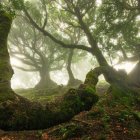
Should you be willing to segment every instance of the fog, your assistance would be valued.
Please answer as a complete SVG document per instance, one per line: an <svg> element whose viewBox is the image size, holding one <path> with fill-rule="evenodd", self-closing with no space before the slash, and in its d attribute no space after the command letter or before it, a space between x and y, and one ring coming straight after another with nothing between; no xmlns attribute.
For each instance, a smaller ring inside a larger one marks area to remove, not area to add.
<svg viewBox="0 0 140 140"><path fill-rule="evenodd" d="M13 24L9 42L10 42L9 46L11 46L12 50L12 51L8 53L15 53L15 56L11 56L10 60L14 71L14 74L11 80L11 85L13 89L24 88L32 88L38 83L40 79L39 70L35 72L29 72L20 70L15 67L16 66L24 68L31 68L25 64L20 61L22 61L21 59L29 60L25 53L28 53L28 56L32 56L32 57L36 62L37 63L41 62L40 53L39 55L36 51L37 49L44 55L44 59L56 59L56 57L60 55L63 59L64 63L67 63L65 58L61 55L62 51L58 52L52 56L50 52L51 52L55 45L58 47L60 45L56 44L51 40L44 36L39 32L31 26L27 20L21 17L21 18L16 17ZM84 81L86 75L90 70L95 68L98 64L93 55L87 53L81 57L76 60L78 55L76 54L79 50L74 54L75 61L77 62L72 62L71 67L74 77L79 80ZM66 30L67 32L67 26L65 27L64 21L62 21L58 19L56 19L56 23L54 23L50 18L50 24L47 25L47 29L54 33L54 34L60 34L61 35L63 39L67 39L68 44L74 44L75 42L75 35L76 33L77 35L79 31L75 29L69 30L67 35L64 31L64 34L62 30ZM62 85L67 85L69 78L68 73L66 69L66 64L65 65L61 70L50 71L50 75L52 80L54 81L59 85L64 84ZM118 56L119 57L121 58L122 52L119 54L120 56L112 51L111 54L113 56L111 61L113 61L111 65L117 70L121 69L125 69L128 74L134 67L136 63L128 62L126 62L118 64L117 63L119 60ZM89 46L88 42L85 35L81 31L77 36L81 36L78 39L78 46L81 42L81 44ZM110 40L111 45L117 45L119 41L117 39L111 38ZM26 0L32 3L33 3L33 7L40 1L36 0ZM97 6L99 6L102 4L102 0L96 0ZM34 48L32 44L33 40L35 44L37 42L36 49L35 51ZM103 49L103 54L109 59L108 57L108 53L104 53ZM61 27L57 27L57 22L63 26ZM55 28L53 30L51 23L53 23ZM68 37L67 37L70 32L72 38ZM65 49L63 49L65 56L66 56L68 52L65 53ZM33 12L31 15L36 16L36 13ZM37 20L38 17L34 17L32 18L36 20ZM56 31L55 29L56 27L60 31ZM53 16L50 11L50 16L54 17ZM74 41L69 43L70 40L74 40ZM135 19L139 20L140 18L138 17ZM20 56L20 53L23 53L22 56ZM42 64L39 64L39 67L41 67ZM44 15L44 11L41 14ZM41 16L41 19L45 17ZM57 48L57 51L59 51L59 48ZM23 24L22 27L19 25ZM74 30L74 35L72 31L73 31ZM94 24L91 26L95 26ZM38 39L36 40L36 38L40 38ZM47 44L46 46L43 44ZM16 54L17 52L18 54L17 56ZM61 60L57 60L60 61L61 63ZM56 6L57 7L57 3ZM57 12L61 9L57 8L60 9Z"/></svg>
<svg viewBox="0 0 140 140"><path fill-rule="evenodd" d="M32 88L37 84L40 79L38 72L26 72L13 67L14 73L14 74L11 80L11 85L13 89L18 89L22 88L26 89L28 88ZM91 61L92 56L88 55L89 56L85 59L73 65L72 66L72 70L75 77L76 78L82 81L84 81L87 73L96 66L93 65L94 62ZM55 71L50 73L51 77L51 79L57 83L59 85L67 85L68 79L68 74L65 68L64 68L60 71ZM114 67L116 70L123 69L128 73L135 67L136 63L128 62L124 62L124 63L116 65ZM11 64L14 65L15 63L19 65L22 65L22 63L16 59L11 58ZM100 79L103 80L104 80L103 76L100 76Z"/></svg>
<svg viewBox="0 0 140 140"><path fill-rule="evenodd" d="M37 84L40 79L39 74L38 72L26 72L18 69L14 67L13 66L14 74L11 80L11 85L13 89L26 88L32 88ZM83 62L83 60L73 65L72 66L73 73L75 77L76 78L83 81L85 80L85 77L87 73L88 72L92 69L94 68L91 63L91 57L93 56L89 56L89 58L86 58ZM50 73L51 77L51 79L58 83L58 85L62 85L60 84L66 85L68 81L68 76L67 72L64 67L61 71L55 71ZM16 64L22 66L22 63L16 59L12 58L11 59L11 64L14 65Z"/></svg>

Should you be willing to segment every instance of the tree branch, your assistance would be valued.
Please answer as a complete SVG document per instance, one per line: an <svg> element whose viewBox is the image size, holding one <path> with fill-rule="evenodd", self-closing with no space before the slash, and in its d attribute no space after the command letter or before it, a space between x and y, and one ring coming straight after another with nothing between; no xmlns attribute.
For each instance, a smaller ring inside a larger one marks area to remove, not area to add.
<svg viewBox="0 0 140 140"><path fill-rule="evenodd" d="M14 67L23 71L33 72L34 71L39 71L36 69L27 69L19 66L13 65L11 66Z"/></svg>
<svg viewBox="0 0 140 140"><path fill-rule="evenodd" d="M44 34L46 36L47 36L56 43L60 45L62 46L60 47L66 48L81 49L87 51L91 53L92 51L92 49L91 48L84 45L80 45L70 44L66 44L63 42L54 37L54 36L42 28L40 27L39 26L32 18L24 6L23 10L25 14L29 20L32 25L38 30Z"/></svg>

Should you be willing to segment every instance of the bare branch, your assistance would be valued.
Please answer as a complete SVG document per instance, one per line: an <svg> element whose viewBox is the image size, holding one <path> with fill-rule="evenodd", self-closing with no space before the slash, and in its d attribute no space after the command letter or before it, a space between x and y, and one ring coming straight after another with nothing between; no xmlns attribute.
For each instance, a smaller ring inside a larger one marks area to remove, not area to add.
<svg viewBox="0 0 140 140"><path fill-rule="evenodd" d="M14 65L11 66L14 67L23 71L33 72L34 70L34 72L39 70L37 69L31 69L33 68L29 69L25 68Z"/></svg>

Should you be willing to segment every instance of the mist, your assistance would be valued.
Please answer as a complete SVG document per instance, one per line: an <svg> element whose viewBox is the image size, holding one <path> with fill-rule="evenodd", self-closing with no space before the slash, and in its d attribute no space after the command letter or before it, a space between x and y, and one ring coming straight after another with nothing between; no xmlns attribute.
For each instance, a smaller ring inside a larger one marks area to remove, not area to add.
<svg viewBox="0 0 140 140"><path fill-rule="evenodd" d="M21 70L14 67L13 66L14 74L11 80L11 85L13 89L18 89L22 88L24 89L33 88L39 81L40 80L39 73L35 72L26 72ZM94 68L91 63L90 60L91 60L91 56L88 57L90 58L87 58L73 65L72 68L73 73L75 76L75 78L80 79L78 80L84 81L86 76L87 72ZM52 80L56 81L58 85L67 85L69 77L67 72L64 68L63 70L55 71L50 73L51 75ZM18 65L22 66L23 64L19 61L13 58L11 58L11 64L15 65L15 62ZM82 68L82 72L81 70Z"/></svg>

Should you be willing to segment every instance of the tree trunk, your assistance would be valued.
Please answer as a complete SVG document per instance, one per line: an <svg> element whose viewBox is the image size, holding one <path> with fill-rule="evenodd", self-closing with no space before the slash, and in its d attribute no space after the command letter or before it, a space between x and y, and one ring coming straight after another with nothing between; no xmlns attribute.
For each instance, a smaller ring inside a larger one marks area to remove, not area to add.
<svg viewBox="0 0 140 140"><path fill-rule="evenodd" d="M48 70L44 68L45 69L40 70L39 74L40 72L40 79L39 83L34 87L38 89L52 88L56 87L58 85L53 81L51 80L49 70Z"/></svg>
<svg viewBox="0 0 140 140"><path fill-rule="evenodd" d="M9 99L7 98L12 99L14 98L14 94L8 94L13 92L11 88L11 84L10 81L13 74L13 72L12 68L10 64L10 59L7 47L7 39L8 35L11 25L11 20L9 16L8 15L7 16L4 11L0 11L0 101L3 101ZM3 16L4 14L6 15L4 16Z"/></svg>
<svg viewBox="0 0 140 140"><path fill-rule="evenodd" d="M72 71L71 68L72 59L74 51L73 49L70 49L69 55L68 55L67 68L68 73L69 77L69 82L76 80L75 79Z"/></svg>
<svg viewBox="0 0 140 140"><path fill-rule="evenodd" d="M1 34L0 41L0 90L2 89L6 90L4 89L8 90L6 89L11 89L10 85L10 81L13 74L13 72L12 68L10 64L10 59L9 54L7 48L7 39L8 35L11 25L11 20L7 17L2 17L1 13L0 16L1 19L0 24L0 36Z"/></svg>
<svg viewBox="0 0 140 140"><path fill-rule="evenodd" d="M109 65L106 60L98 46L98 45L91 32L90 31L89 27L84 23L83 19L79 10L78 8L77 11L78 9L77 14L77 16L80 24L87 37L89 43L93 51L92 52L92 53L96 58L100 66L109 66Z"/></svg>
<svg viewBox="0 0 140 140"><path fill-rule="evenodd" d="M123 78L121 77L123 76L110 66L109 65L104 56L103 55L103 54L99 47L97 42L90 31L89 27L85 24L80 13L77 10L77 15L79 22L87 37L89 43L92 49L92 53L96 58L98 62L100 67L102 68L100 69L103 69L102 73L104 76L107 82L111 84L109 85L115 84L119 85L123 86L122 85L126 86L126 84Z"/></svg>
<svg viewBox="0 0 140 140"><path fill-rule="evenodd" d="M74 52L73 48L72 50L71 48L68 56L67 67L67 71L69 76L69 80L67 85L70 86L78 86L83 83L81 82L83 81L81 81L77 79L75 79L75 78L72 71L71 66L73 56Z"/></svg>

